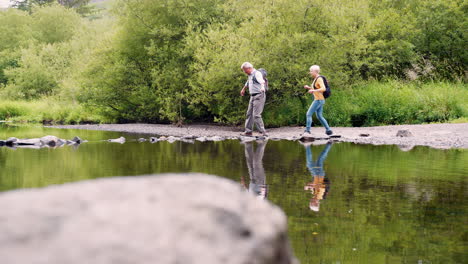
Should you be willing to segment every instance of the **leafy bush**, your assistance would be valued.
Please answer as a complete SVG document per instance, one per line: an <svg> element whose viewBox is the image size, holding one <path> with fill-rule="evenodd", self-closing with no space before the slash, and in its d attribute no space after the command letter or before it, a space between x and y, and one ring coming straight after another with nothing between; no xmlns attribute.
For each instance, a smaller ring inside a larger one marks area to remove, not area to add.
<svg viewBox="0 0 468 264"><path fill-rule="evenodd" d="M254 7L249 0L196 0L192 1L162 0L117 1L110 18L90 20L76 13L75 9L40 1L45 5L32 7L29 0L24 7L31 13L12 9L0 13L0 96L12 100L21 99L69 103L78 110L63 105L34 119L74 122L87 111L99 114L103 119L121 122L216 122L226 124L243 124L248 99L238 96L246 77L238 67L246 60L269 71L270 89L265 110L265 121L270 126L305 124L305 113L312 98L304 94L303 85L312 82L306 74L310 65L319 64L332 85L333 96L327 100L325 114L332 126L393 124L449 121L466 117L466 69L468 54L465 48L467 27L465 16L467 4L457 0L407 0L403 1L359 0L342 1L328 0L296 0L292 6L289 0L256 1ZM79 6L85 6L89 1L83 0ZM62 112L63 108L74 114Z"/></svg>

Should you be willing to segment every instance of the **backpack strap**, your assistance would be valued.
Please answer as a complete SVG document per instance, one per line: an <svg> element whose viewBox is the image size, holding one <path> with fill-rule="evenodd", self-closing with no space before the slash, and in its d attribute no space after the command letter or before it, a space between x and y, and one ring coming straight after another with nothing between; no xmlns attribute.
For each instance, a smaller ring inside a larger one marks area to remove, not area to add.
<svg viewBox="0 0 468 264"><path fill-rule="evenodd" d="M255 73L256 75L257 70L256 70L252 73L253 75L252 81L256 84L260 84L256 78Z"/></svg>

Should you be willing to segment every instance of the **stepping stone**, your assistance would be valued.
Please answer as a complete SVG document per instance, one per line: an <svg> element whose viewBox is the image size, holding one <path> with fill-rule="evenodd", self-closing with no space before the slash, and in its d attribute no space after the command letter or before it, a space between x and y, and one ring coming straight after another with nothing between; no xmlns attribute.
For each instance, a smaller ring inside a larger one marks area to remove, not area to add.
<svg viewBox="0 0 468 264"><path fill-rule="evenodd" d="M413 136L411 132L407 129L403 129L405 130L398 130L397 135L396 133L396 137L411 137Z"/></svg>

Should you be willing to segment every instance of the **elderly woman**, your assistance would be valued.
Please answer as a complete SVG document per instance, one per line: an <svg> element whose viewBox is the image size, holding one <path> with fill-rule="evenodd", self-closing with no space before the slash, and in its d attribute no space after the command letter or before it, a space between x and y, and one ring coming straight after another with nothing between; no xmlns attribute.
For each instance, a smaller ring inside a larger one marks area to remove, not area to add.
<svg viewBox="0 0 468 264"><path fill-rule="evenodd" d="M305 85L304 88L308 90L309 93L313 94L314 100L308 110L306 115L307 119L306 128L304 133L305 135L310 134L310 130L312 125L312 116L315 112L317 116L322 125L325 127L327 135L332 135L333 133L329 126L327 121L323 116L323 107L325 103L325 99L323 94L326 90L326 86L325 86L323 78L319 75L320 71L320 67L318 65L314 65L310 67L310 74L313 79L312 87Z"/></svg>

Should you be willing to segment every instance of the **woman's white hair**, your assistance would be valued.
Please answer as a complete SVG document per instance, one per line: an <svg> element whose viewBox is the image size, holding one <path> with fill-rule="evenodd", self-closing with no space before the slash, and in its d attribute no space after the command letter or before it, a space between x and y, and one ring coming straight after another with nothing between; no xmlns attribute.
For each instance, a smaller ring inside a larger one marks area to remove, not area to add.
<svg viewBox="0 0 468 264"><path fill-rule="evenodd" d="M245 62L241 65L241 69L248 68L253 68L253 65L249 62Z"/></svg>
<svg viewBox="0 0 468 264"><path fill-rule="evenodd" d="M318 65L314 65L312 66L311 66L309 70L312 71L316 71L318 74L320 71L320 67Z"/></svg>

